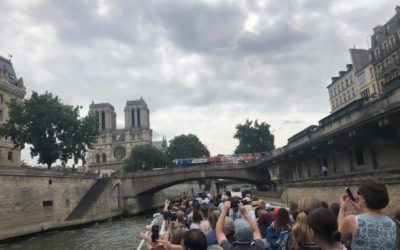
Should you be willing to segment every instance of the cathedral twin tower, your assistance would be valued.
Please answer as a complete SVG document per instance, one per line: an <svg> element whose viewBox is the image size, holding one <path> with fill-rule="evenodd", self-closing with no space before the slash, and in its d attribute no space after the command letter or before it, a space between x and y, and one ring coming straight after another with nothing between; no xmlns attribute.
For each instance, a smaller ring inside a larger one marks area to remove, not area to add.
<svg viewBox="0 0 400 250"><path fill-rule="evenodd" d="M121 170L124 160L128 158L131 151L136 145L151 144L152 140L152 131L150 128L150 119L149 110L145 101L142 99L131 101L127 101L124 111L125 115L125 129L116 129L116 115L114 107L108 103L100 103L96 104L92 102L89 108L89 113L94 114L98 121L100 133L97 140L96 144L93 145L94 149L90 150L88 153L87 161L90 169L97 171L106 172L103 170L109 170L112 172L116 170Z"/></svg>

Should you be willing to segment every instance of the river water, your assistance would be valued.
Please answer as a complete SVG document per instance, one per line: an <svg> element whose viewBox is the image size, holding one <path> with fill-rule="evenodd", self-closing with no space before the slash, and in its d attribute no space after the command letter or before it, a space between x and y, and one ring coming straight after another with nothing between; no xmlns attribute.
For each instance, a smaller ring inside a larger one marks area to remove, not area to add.
<svg viewBox="0 0 400 250"><path fill-rule="evenodd" d="M56 232L52 232L45 235L32 238L28 240L18 242L0 247L0 250L55 250L72 250L77 249L100 250L109 250L136 249L140 241L138 237L140 233L145 231L145 227L151 223L152 219L152 214L146 214L97 224L87 227L78 229Z"/></svg>

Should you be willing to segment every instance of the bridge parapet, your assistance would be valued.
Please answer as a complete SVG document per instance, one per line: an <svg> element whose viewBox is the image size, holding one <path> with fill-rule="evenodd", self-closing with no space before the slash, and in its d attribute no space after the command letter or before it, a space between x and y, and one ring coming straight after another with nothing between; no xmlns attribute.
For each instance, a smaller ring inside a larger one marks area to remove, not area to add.
<svg viewBox="0 0 400 250"><path fill-rule="evenodd" d="M216 170L220 171L222 170L243 169L252 168L262 166L266 159L262 159L257 161L245 163L235 164L223 164L205 165L201 165L186 167L177 167L162 169L146 171L141 171L130 173L119 173L114 176L122 179L125 178L134 178L154 176L160 175L179 174L194 172L203 171L211 171Z"/></svg>

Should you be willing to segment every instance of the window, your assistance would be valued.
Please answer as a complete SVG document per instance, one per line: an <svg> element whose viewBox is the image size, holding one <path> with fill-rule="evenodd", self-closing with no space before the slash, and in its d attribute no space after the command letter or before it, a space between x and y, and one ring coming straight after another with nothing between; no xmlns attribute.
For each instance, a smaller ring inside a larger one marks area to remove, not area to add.
<svg viewBox="0 0 400 250"><path fill-rule="evenodd" d="M364 165L364 161L363 152L361 147L356 147L355 149L355 153L357 164L358 165Z"/></svg>
<svg viewBox="0 0 400 250"><path fill-rule="evenodd" d="M351 99L350 90L347 90L347 93L348 99Z"/></svg>
<svg viewBox="0 0 400 250"><path fill-rule="evenodd" d="M141 126L141 120L140 113L140 109L137 109L137 122L139 129Z"/></svg>
<svg viewBox="0 0 400 250"><path fill-rule="evenodd" d="M381 57L380 56L379 48L376 48L374 52L375 53L375 57L377 58ZM400 37L400 32L399 35Z"/></svg>
<svg viewBox="0 0 400 250"><path fill-rule="evenodd" d="M359 85L361 85L365 83L366 83L365 71L364 73L364 71L362 72L361 73L357 75L357 80Z"/></svg>
<svg viewBox="0 0 400 250"><path fill-rule="evenodd" d="M345 80L346 86L347 88L349 85L348 79Z"/></svg>
<svg viewBox="0 0 400 250"><path fill-rule="evenodd" d="M355 96L355 92L353 87L352 89L352 94L353 98Z"/></svg>
<svg viewBox="0 0 400 250"><path fill-rule="evenodd" d="M369 69L371 78L374 78L373 69L371 66Z"/></svg>
<svg viewBox="0 0 400 250"><path fill-rule="evenodd" d="M347 95L345 91L344 96L344 103L347 99Z"/></svg>
<svg viewBox="0 0 400 250"><path fill-rule="evenodd" d="M370 95L369 88L365 89L365 90L361 92L361 96L364 97L369 97Z"/></svg>
<svg viewBox="0 0 400 250"><path fill-rule="evenodd" d="M341 89L343 92L344 88L344 84L345 83L341 82Z"/></svg>
<svg viewBox="0 0 400 250"><path fill-rule="evenodd" d="M102 155L102 162L106 162L106 155L104 152Z"/></svg>
<svg viewBox="0 0 400 250"><path fill-rule="evenodd" d="M372 85L373 89L373 94L376 94L376 88L375 84Z"/></svg>
<svg viewBox="0 0 400 250"><path fill-rule="evenodd" d="M103 110L101 113L101 129L104 130L105 130L105 124L106 126L105 121L105 113Z"/></svg>
<svg viewBox="0 0 400 250"><path fill-rule="evenodd" d="M13 155L11 151L9 151L8 154L8 160L11 161L12 161L12 159Z"/></svg>
<svg viewBox="0 0 400 250"><path fill-rule="evenodd" d="M47 200L42 202L42 206L45 207L53 206L53 201L51 200Z"/></svg>
<svg viewBox="0 0 400 250"><path fill-rule="evenodd" d="M135 119L134 115L135 117L134 109L132 109L131 112L131 118L132 128L135 128Z"/></svg>
<svg viewBox="0 0 400 250"><path fill-rule="evenodd" d="M3 121L3 112L4 111L0 110L0 125Z"/></svg>
<svg viewBox="0 0 400 250"><path fill-rule="evenodd" d="M4 103L3 94L0 94L0 104L3 104Z"/></svg>
<svg viewBox="0 0 400 250"><path fill-rule="evenodd" d="M387 51L387 44L385 41L382 45L382 48L384 49L382 49L385 54Z"/></svg>
<svg viewBox="0 0 400 250"><path fill-rule="evenodd" d="M99 163L100 161L100 155L98 154L96 154L96 163Z"/></svg>

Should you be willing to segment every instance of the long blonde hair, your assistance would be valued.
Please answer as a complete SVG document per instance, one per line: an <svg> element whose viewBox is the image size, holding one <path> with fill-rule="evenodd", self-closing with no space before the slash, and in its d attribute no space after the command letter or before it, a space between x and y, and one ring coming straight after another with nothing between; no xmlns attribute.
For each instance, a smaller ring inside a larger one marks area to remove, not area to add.
<svg viewBox="0 0 400 250"><path fill-rule="evenodd" d="M298 206L299 212L304 212L307 214L308 214L313 210L317 208L320 208L320 203L317 199L309 197L304 197L299 201Z"/></svg>
<svg viewBox="0 0 400 250"><path fill-rule="evenodd" d="M299 213L296 219L296 223L293 225L291 234L292 238L292 246L295 250L299 250L304 248L305 244L312 243L312 241L307 223L307 215L313 210L320 207L320 203L317 199L309 197L304 197L298 202Z"/></svg>
<svg viewBox="0 0 400 250"><path fill-rule="evenodd" d="M290 246L296 250L300 250L304 248L305 244L311 242L311 238L308 225L307 224L307 216L305 212L300 212L302 213L299 213L296 219L296 223L293 225L291 233L292 239L292 246Z"/></svg>

